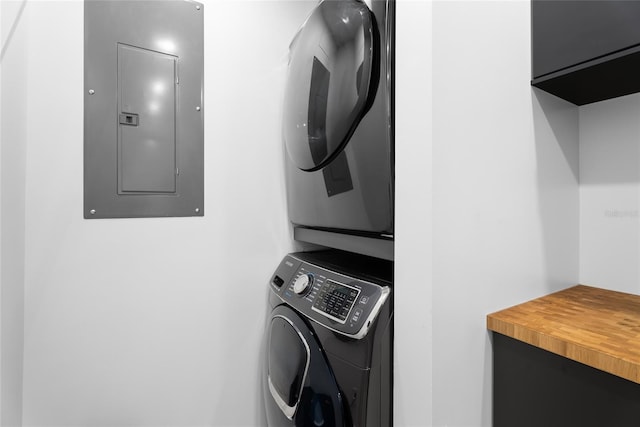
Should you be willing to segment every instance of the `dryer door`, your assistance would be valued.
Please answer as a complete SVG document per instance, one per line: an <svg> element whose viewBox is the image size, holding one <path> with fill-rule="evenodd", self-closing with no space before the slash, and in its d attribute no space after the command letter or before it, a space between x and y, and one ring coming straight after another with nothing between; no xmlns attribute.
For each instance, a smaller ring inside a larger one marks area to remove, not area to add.
<svg viewBox="0 0 640 427"><path fill-rule="evenodd" d="M340 153L369 107L376 91L373 82L377 82L376 39L374 22L371 11L361 0L324 0L313 11L294 39L290 47L290 55L284 105L283 130L287 152L295 165L302 170L313 171L324 167Z"/></svg>
<svg viewBox="0 0 640 427"><path fill-rule="evenodd" d="M332 371L314 333L307 323L292 310L285 306L279 306L273 312L266 333L266 352L263 370L263 388L268 426L294 426L305 427L312 426L341 427L349 425L344 401Z"/></svg>

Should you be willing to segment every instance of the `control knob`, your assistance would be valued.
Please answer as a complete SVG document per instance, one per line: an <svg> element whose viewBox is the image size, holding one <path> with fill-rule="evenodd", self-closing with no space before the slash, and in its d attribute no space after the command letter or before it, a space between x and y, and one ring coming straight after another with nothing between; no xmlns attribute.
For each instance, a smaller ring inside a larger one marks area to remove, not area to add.
<svg viewBox="0 0 640 427"><path fill-rule="evenodd" d="M304 295L309 289L313 283L313 274L307 273L299 276L295 281L293 285L293 291L298 295Z"/></svg>

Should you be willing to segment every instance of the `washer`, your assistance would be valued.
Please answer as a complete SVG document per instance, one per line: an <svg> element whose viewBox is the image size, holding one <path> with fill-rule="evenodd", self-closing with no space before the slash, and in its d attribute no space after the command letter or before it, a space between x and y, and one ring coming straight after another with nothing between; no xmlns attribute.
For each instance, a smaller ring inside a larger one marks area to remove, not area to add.
<svg viewBox="0 0 640 427"><path fill-rule="evenodd" d="M273 275L269 285L269 299L270 311L265 332L262 378L266 416L269 426L346 426L386 427L392 425L392 290L391 286L393 263L333 250L308 253L295 253L285 256Z"/></svg>
<svg viewBox="0 0 640 427"><path fill-rule="evenodd" d="M394 71L394 26L395 2L391 0L323 0L316 6L291 43L283 113L283 134L286 150L286 174L289 218L295 226L387 238L393 237L394 167L393 113Z"/></svg>

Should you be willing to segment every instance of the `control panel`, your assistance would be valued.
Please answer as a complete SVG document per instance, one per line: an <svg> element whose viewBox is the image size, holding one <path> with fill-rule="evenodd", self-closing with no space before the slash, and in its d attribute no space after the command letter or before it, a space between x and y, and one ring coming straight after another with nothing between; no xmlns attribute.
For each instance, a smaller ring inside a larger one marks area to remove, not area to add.
<svg viewBox="0 0 640 427"><path fill-rule="evenodd" d="M355 287L349 286L328 279L325 284L320 290L312 306L312 310L319 312L343 324L345 323L348 316L351 312L360 290Z"/></svg>
<svg viewBox="0 0 640 427"><path fill-rule="evenodd" d="M273 277L271 283L271 290L275 293L286 303L304 315L328 328L345 335L358 339L365 336L390 294L390 288L339 273L298 259L289 254L283 261Z"/></svg>

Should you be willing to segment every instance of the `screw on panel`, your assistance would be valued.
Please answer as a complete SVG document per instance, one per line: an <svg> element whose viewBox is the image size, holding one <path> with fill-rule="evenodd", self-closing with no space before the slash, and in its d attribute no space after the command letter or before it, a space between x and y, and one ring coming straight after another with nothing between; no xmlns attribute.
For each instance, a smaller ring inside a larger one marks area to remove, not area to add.
<svg viewBox="0 0 640 427"><path fill-rule="evenodd" d="M87 92L91 95L94 95L95 94L95 90L91 89Z"/></svg>
<svg viewBox="0 0 640 427"><path fill-rule="evenodd" d="M90 212L91 215L95 215L96 214L96 210L95 209L91 209Z"/></svg>
<svg viewBox="0 0 640 427"><path fill-rule="evenodd" d="M200 208L196 208L195 211L195 213L199 213L200 212Z"/></svg>
<svg viewBox="0 0 640 427"><path fill-rule="evenodd" d="M201 107L199 106L197 106L196 109L196 111L201 111Z"/></svg>
<svg viewBox="0 0 640 427"><path fill-rule="evenodd" d="M201 9L201 6L200 5L196 5L196 9L199 10Z"/></svg>

